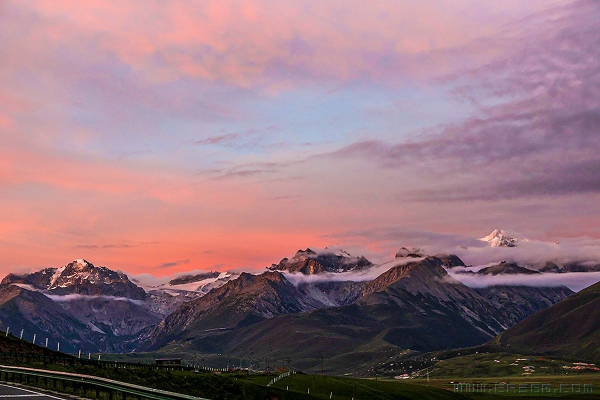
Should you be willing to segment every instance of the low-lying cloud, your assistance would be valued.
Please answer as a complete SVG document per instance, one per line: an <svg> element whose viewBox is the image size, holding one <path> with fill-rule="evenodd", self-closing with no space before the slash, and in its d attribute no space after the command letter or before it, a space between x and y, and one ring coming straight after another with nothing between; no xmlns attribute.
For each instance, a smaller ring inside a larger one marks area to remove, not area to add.
<svg viewBox="0 0 600 400"><path fill-rule="evenodd" d="M138 305L143 305L144 301L140 300L136 300L124 297L113 296L103 295L85 295L77 294L59 295L55 295L44 293L45 296L56 302L67 302L85 300L96 300L98 299L108 301L118 301L129 302Z"/></svg>
<svg viewBox="0 0 600 400"><path fill-rule="evenodd" d="M548 273L527 275L521 274L515 274L495 275L461 274L450 270L448 275L469 287L480 288L494 286L520 286L543 287L555 287L566 286L574 291L579 291L600 281L600 272L583 272L561 273Z"/></svg>
<svg viewBox="0 0 600 400"><path fill-rule="evenodd" d="M302 284L307 284L325 282L345 282L349 281L356 282L365 282L373 280L382 274L393 268L401 265L405 265L409 263L421 261L421 258L405 258L394 260L380 265L376 265L366 269L355 271L351 271L339 273L326 273L306 275L302 273L291 273L286 271L282 271L282 274L296 287Z"/></svg>

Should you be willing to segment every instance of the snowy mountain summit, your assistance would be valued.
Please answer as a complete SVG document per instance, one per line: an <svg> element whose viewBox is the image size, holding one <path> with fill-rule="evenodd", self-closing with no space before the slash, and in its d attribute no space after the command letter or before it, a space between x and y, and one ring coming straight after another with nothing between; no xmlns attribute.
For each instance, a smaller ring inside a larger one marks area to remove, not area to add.
<svg viewBox="0 0 600 400"><path fill-rule="evenodd" d="M2 284L15 283L31 284L36 290L41 290L54 295L61 295L76 294L92 296L111 296L122 297L137 300L145 300L147 296L145 291L130 281L126 274L120 271L114 271L102 266L98 267L83 259L77 259L60 268L47 268L30 274L22 275L10 274L2 280Z"/></svg>
<svg viewBox="0 0 600 400"><path fill-rule="evenodd" d="M492 247L515 247L519 239L516 238L516 234L513 232L500 229L496 229L491 233L484 237L479 239L479 240L490 243Z"/></svg>

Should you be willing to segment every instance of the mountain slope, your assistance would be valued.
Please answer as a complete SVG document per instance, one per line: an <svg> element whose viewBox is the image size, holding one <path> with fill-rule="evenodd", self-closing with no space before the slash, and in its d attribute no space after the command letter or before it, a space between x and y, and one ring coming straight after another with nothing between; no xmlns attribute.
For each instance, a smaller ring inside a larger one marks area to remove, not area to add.
<svg viewBox="0 0 600 400"><path fill-rule="evenodd" d="M80 349L85 350L99 347L95 344L102 340L104 335L95 332L68 312L41 293L33 291L14 285L9 285L0 289L0 323L4 332L8 326L13 334L18 336L23 329L24 333L23 339L31 341L36 333L38 345L49 338L49 345L56 350L58 341L63 352L74 352Z"/></svg>
<svg viewBox="0 0 600 400"><path fill-rule="evenodd" d="M494 343L519 351L561 356L577 357L589 360L600 361L600 282L599 282L523 320L494 339Z"/></svg>
<svg viewBox="0 0 600 400"><path fill-rule="evenodd" d="M568 288L563 286L557 287L539 287L517 286L491 286L484 288L476 288L475 290L499 309L504 309L508 311L505 321L506 327L512 326L527 317L541 310L547 308L573 294L574 292Z"/></svg>
<svg viewBox="0 0 600 400"><path fill-rule="evenodd" d="M228 282L224 285L211 291L206 295L181 305L178 309L163 320L150 335L145 346L150 349L158 348L173 340L184 340L190 337L211 335L212 333L246 326L279 314L298 313L325 306L294 287L280 272L270 271L259 275L243 273L236 279Z"/></svg>
<svg viewBox="0 0 600 400"><path fill-rule="evenodd" d="M240 273L232 272L209 272L192 275L184 275L157 286L148 286L144 287L149 298L148 303L151 311L166 316L174 311L184 302L193 300L206 294L211 290L222 286L231 280L236 279Z"/></svg>

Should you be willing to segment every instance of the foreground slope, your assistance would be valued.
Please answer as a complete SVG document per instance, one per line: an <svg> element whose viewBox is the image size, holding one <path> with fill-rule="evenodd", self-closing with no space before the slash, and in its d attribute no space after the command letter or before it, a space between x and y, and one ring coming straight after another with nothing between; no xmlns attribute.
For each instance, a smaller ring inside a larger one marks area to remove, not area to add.
<svg viewBox="0 0 600 400"><path fill-rule="evenodd" d="M31 342L35 333L38 344L45 342L45 338L50 338L49 347L56 349L59 342L63 351L74 352L80 349L86 349L103 339L103 336L88 329L85 324L78 320L72 315L43 294L13 285L9 285L0 289L0 326L5 333L8 327L13 334L20 335L20 331L23 330L23 338Z"/></svg>
<svg viewBox="0 0 600 400"><path fill-rule="evenodd" d="M563 300L558 303L527 318L504 332L495 339L494 343L509 348L514 351L531 352L550 355L576 357L589 360L600 361L600 282L599 282Z"/></svg>

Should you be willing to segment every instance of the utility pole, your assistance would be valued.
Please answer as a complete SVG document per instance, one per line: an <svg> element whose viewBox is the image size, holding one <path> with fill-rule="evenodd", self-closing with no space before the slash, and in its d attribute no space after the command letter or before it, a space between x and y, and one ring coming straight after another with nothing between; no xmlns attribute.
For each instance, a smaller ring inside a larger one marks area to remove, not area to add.
<svg viewBox="0 0 600 400"><path fill-rule="evenodd" d="M325 357L321 356L321 374L323 378L323 380L325 380L324 371L324 358Z"/></svg>

